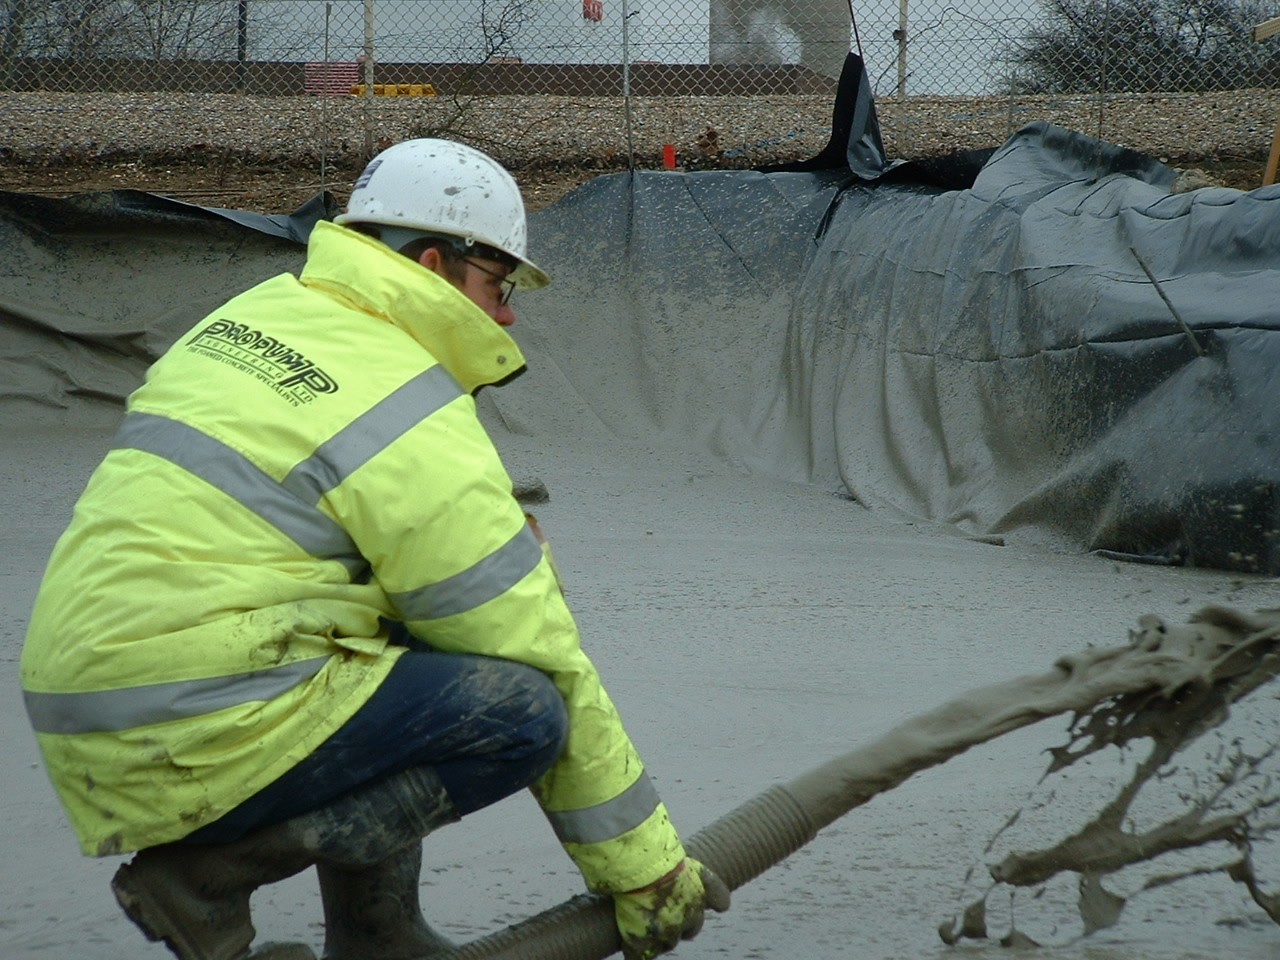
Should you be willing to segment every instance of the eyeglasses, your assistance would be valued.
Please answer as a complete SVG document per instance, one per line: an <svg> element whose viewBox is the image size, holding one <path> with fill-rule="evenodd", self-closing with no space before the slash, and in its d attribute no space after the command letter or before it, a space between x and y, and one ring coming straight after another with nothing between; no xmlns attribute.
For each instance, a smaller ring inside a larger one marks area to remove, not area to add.
<svg viewBox="0 0 1280 960"><path fill-rule="evenodd" d="M506 306L516 285L508 276L499 273L478 263L469 257L463 257L464 262L498 280L501 285L500 304Z"/></svg>

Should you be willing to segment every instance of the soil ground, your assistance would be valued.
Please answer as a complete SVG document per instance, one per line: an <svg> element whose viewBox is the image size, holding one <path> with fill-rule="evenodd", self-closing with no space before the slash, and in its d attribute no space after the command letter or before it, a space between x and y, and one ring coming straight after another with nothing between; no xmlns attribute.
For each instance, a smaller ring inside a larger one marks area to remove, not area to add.
<svg viewBox="0 0 1280 960"><path fill-rule="evenodd" d="M326 188L341 202L359 170L340 168L330 170L323 180L314 165L281 165L228 169L222 164L177 164L161 162L131 161L114 163L90 162L81 164L34 167L26 164L0 163L0 190L49 196L58 196L117 189L132 189L157 193L205 206L216 206L270 213L289 213ZM553 204L571 190L595 176L615 170L574 166L562 168L514 171L531 212Z"/></svg>
<svg viewBox="0 0 1280 960"><path fill-rule="evenodd" d="M314 164L287 164L232 167L217 163L175 163L163 160L133 160L116 162L90 161L78 164L34 165L0 161L0 190L54 196L118 189L132 189L161 194L196 204L271 213L290 213L323 190L329 190L340 203L345 201L347 189L359 171L355 168L332 167L323 178ZM514 170L531 212L549 206L578 186L596 176L619 171L626 167L568 165ZM1199 168L1220 185L1248 191L1262 185L1266 156L1187 160L1170 159L1171 166Z"/></svg>

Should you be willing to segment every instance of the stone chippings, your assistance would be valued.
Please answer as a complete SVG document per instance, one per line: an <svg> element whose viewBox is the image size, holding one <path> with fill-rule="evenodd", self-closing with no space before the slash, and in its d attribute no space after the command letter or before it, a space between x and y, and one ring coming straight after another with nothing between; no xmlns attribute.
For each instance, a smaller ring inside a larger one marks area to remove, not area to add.
<svg viewBox="0 0 1280 960"><path fill-rule="evenodd" d="M537 96L375 98L370 102L354 97L262 97L180 93L128 94L0 93L0 160L42 162L154 155L184 156L196 151L265 163L344 158L363 151L366 116L376 141L443 134L475 142L514 167L562 163L611 165L626 156L628 137L638 158L660 158L663 144L675 145L683 161L717 161L729 167L812 156L829 138L832 102L826 95L632 98L629 132L622 99ZM1042 118L1155 156L1180 159L1267 153L1280 111L1280 92L1262 90L1204 94L1079 96L1001 98L921 97L877 100L886 146L892 155L910 157L996 145L1026 122Z"/></svg>
<svg viewBox="0 0 1280 960"><path fill-rule="evenodd" d="M0 93L0 188L52 191L85 179L87 170L120 171L115 179L144 190L165 183L166 168L216 167L218 184L193 184L192 195L210 197L246 186L250 174L268 168L292 171L301 189L342 187L363 162L365 151L415 136L448 136L485 149L511 168L539 201L539 193L560 176L581 181L594 174L626 168L629 155L640 168L662 168L664 145L674 146L678 165L683 169L744 168L812 157L830 138L832 97L823 95L632 98L629 109L620 97L510 96L476 97L280 97L171 93L134 94ZM888 156L910 158L997 146L1026 122L1044 119L1156 157L1179 167L1220 160L1266 161L1280 112L1280 91L1250 90L1208 94L1076 96L882 98L876 102Z"/></svg>

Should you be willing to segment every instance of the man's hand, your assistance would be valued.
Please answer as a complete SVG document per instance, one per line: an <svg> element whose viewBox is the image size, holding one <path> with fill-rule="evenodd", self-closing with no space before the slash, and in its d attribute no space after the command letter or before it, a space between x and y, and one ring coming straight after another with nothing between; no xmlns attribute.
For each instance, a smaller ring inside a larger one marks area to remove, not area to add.
<svg viewBox="0 0 1280 960"><path fill-rule="evenodd" d="M705 907L722 913L730 907L730 891L722 880L703 864L687 857L677 868L647 887L614 895L616 922L622 938L624 960L649 960L674 948L683 939L692 939L702 928Z"/></svg>

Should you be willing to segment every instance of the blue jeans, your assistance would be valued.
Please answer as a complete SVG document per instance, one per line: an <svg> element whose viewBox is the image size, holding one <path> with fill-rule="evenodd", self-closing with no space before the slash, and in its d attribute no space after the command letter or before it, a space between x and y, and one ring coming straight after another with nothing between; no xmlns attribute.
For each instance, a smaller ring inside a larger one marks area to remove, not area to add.
<svg viewBox="0 0 1280 960"><path fill-rule="evenodd" d="M569 725L563 700L548 676L526 665L490 657L440 653L412 641L384 682L360 710L306 759L224 816L187 836L182 843L229 843L252 831L320 808L356 788L411 767L430 766L438 774L459 816L473 812L529 786L551 767L563 748Z"/></svg>

